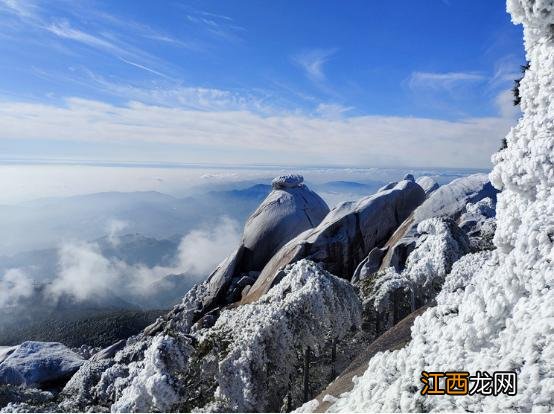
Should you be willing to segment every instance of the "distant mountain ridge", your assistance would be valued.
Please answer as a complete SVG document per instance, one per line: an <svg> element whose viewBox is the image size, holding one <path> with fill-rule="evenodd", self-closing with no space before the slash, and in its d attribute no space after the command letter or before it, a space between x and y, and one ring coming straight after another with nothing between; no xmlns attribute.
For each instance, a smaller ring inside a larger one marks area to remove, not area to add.
<svg viewBox="0 0 554 414"><path fill-rule="evenodd" d="M0 240L0 259L25 251L49 249L67 240L94 240L105 236L109 231L110 226L115 220L125 226L124 233L137 233L159 239L168 239L176 235L183 235L201 225L213 226L222 214L242 223L270 191L270 185L259 184L240 190L213 191L189 197L179 198L153 191L124 193L120 192L108 192L59 198L40 199L15 205L0 205L0 227L11 237ZM32 238L27 236L33 234Z"/></svg>

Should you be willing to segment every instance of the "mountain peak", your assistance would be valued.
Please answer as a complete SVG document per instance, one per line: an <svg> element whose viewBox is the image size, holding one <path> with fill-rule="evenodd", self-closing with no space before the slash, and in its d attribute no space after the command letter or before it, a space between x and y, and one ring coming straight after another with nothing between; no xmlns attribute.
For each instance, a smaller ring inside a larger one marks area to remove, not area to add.
<svg viewBox="0 0 554 414"><path fill-rule="evenodd" d="M288 174L277 177L272 180L272 187L274 190L278 189L289 188L293 188L300 187L304 180L303 176L298 174Z"/></svg>

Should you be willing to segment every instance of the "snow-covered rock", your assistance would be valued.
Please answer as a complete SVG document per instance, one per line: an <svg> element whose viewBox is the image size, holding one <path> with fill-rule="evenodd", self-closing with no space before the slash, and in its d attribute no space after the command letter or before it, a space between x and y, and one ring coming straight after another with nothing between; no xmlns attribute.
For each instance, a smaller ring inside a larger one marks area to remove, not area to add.
<svg viewBox="0 0 554 414"><path fill-rule="evenodd" d="M0 388L0 413L10 413L25 412L29 413L36 412L57 412L61 410L52 402L55 396L52 392L30 387L26 387L11 385L2 385Z"/></svg>
<svg viewBox="0 0 554 414"><path fill-rule="evenodd" d="M17 346L0 346L0 363L6 359L11 353L17 349Z"/></svg>
<svg viewBox="0 0 554 414"><path fill-rule="evenodd" d="M456 220L463 211L468 203L473 203L487 197L495 202L496 198L497 190L493 187L487 174L474 174L469 176L458 178L447 184L440 187L430 195L428 199L414 212L414 222L418 223L426 219L436 217L450 217Z"/></svg>
<svg viewBox="0 0 554 414"><path fill-rule="evenodd" d="M391 267L360 281L361 292L364 299L365 321L375 327L375 334L385 331L409 314L422 306L430 303L441 290L445 277L450 271L455 262L470 251L470 245L468 237L456 224L452 219L442 218L432 218L419 223L417 231L420 236L416 241L414 249L408 257L405 269L400 272Z"/></svg>
<svg viewBox="0 0 554 414"><path fill-rule="evenodd" d="M495 206L492 200L488 197L475 203L468 203L464 212L458 220L459 227L468 235L471 243L472 250L477 251L490 249L494 249L493 239L496 228L496 213Z"/></svg>
<svg viewBox="0 0 554 414"><path fill-rule="evenodd" d="M113 360L104 359L100 360L87 360L66 384L60 396L62 403L57 411L72 412L83 411L87 406L90 408L91 403L95 398L95 391L94 387L98 382L105 371L114 364ZM93 407L93 411L101 411Z"/></svg>
<svg viewBox="0 0 554 414"><path fill-rule="evenodd" d="M38 385L49 382L60 381L67 379L78 370L85 360L77 354L62 344L53 342L44 342L26 341L20 345L3 360L0 364L0 384L27 385Z"/></svg>
<svg viewBox="0 0 554 414"><path fill-rule="evenodd" d="M129 376L118 384L114 384L118 398L111 407L111 412L131 412L168 411L178 401L179 397L172 383L174 379L170 377L170 371L185 371L189 348L182 349L174 338L168 335L157 335L145 352L142 360L129 364L128 369Z"/></svg>
<svg viewBox="0 0 554 414"><path fill-rule="evenodd" d="M350 279L359 262L367 255L372 248L385 242L396 229L425 199L425 194L421 187L410 180L402 180L391 188L361 199L356 202L345 202L334 208L318 226L302 233L288 243L274 255L262 271L256 282L243 300L243 304L256 300L270 289L280 279L280 270L287 265L303 258L307 258L320 263L331 273L344 278Z"/></svg>
<svg viewBox="0 0 554 414"><path fill-rule="evenodd" d="M240 265L240 271L261 271L270 258L286 243L303 231L317 226L330 211L325 201L303 184L303 177L299 175L289 175L275 178L272 183L273 190L249 218L245 225L243 239L244 250Z"/></svg>
<svg viewBox="0 0 554 414"><path fill-rule="evenodd" d="M422 187L425 192L427 196L439 188L439 184L432 178L428 176L420 176L416 181L416 183Z"/></svg>
<svg viewBox="0 0 554 414"><path fill-rule="evenodd" d="M355 281L363 279L375 272L393 267L400 273L403 269L407 259L416 244L419 235L417 231L418 224L427 219L446 217L456 220L464 213L468 204L475 203L485 198L492 200L493 206L496 201L497 190L491 184L486 174L476 174L454 180L450 183L440 187L431 193L425 201L401 224L390 238L379 251L372 251L360 264L356 270L353 279Z"/></svg>
<svg viewBox="0 0 554 414"><path fill-rule="evenodd" d="M272 189L295 188L301 186L304 180L303 176L296 174L288 174L277 177L272 180Z"/></svg>
<svg viewBox="0 0 554 414"><path fill-rule="evenodd" d="M493 157L495 165L490 177L496 188L501 189L497 205L497 227L494 239L496 250L467 255L454 264L437 299L437 306L428 310L415 321L410 344L402 350L378 354L371 360L365 374L359 378L352 391L344 395L331 407L329 411L523 411L552 412L554 408L554 275L554 48L554 0L508 0L508 7L514 22L523 24L527 58L531 64L520 84L521 106L524 115L507 136L507 147ZM468 371L474 375L476 371L514 371L517 375L517 391L515 395L500 394L496 396L483 395L427 397L420 394L420 377L423 370L438 372L456 370Z"/></svg>
<svg viewBox="0 0 554 414"><path fill-rule="evenodd" d="M241 293L247 285L241 285L240 280L246 276L251 277L254 272L259 272L277 251L285 244L302 232L318 225L329 211L328 206L318 195L303 184L303 177L299 175L285 175L274 179L272 183L273 190L248 219L245 226L241 245L215 269L206 282L198 290L197 295L201 302L200 307L206 311L241 299ZM236 285L238 289L234 291L228 289L230 285Z"/></svg>

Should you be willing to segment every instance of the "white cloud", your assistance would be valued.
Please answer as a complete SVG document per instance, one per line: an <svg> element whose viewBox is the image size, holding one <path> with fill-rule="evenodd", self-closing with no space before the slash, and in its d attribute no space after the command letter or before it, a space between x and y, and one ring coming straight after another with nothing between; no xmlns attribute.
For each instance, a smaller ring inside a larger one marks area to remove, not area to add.
<svg viewBox="0 0 554 414"><path fill-rule="evenodd" d="M486 79L483 75L473 72L448 72L444 73L426 72L413 72L409 80L409 86L413 89L445 89L449 90L457 86L470 82L477 82Z"/></svg>
<svg viewBox="0 0 554 414"><path fill-rule="evenodd" d="M15 306L20 300L31 296L33 292L32 280L20 269L9 269L0 279L0 308L7 306Z"/></svg>
<svg viewBox="0 0 554 414"><path fill-rule="evenodd" d="M496 61L494 67L494 73L489 82L489 87L494 88L504 88L507 86L512 86L515 80L522 77L521 66L522 62L517 61L515 57L511 55L508 55Z"/></svg>
<svg viewBox="0 0 554 414"><path fill-rule="evenodd" d="M204 32L210 36L231 42L236 42L242 40L238 33L245 31L245 28L236 24L231 17L223 15L211 13L199 10L192 9L187 5L180 5L188 11L186 16L188 23L196 26L201 29L200 32Z"/></svg>
<svg viewBox="0 0 554 414"><path fill-rule="evenodd" d="M188 151L192 148L202 148L204 159L192 152L190 158L182 157L181 162L215 162L249 164L272 163L314 165L413 166L488 167L490 158L513 121L500 117L463 119L455 121L410 117L378 116L355 116L338 119L326 119L298 114L289 114L265 116L246 110L212 112L155 106L132 102L122 107L96 101L72 98L64 106L19 102L0 102L0 139L21 140L56 140L103 143L104 145L145 143L158 144L159 153L163 152L164 144L180 145ZM174 147L166 153L174 161ZM150 153L145 151L142 159L149 160Z"/></svg>
<svg viewBox="0 0 554 414"><path fill-rule="evenodd" d="M146 66L126 59L120 56L118 56L121 61L135 67L146 71L151 73L162 77L168 79L170 79L170 77L156 70Z"/></svg>
<svg viewBox="0 0 554 414"><path fill-rule="evenodd" d="M109 242L115 247L119 245L120 241L119 236L124 229L128 227L129 223L125 221L116 219L111 219L108 224L107 229L108 234L107 235Z"/></svg>
<svg viewBox="0 0 554 414"><path fill-rule="evenodd" d="M74 28L66 21L63 21L59 23L48 25L47 30L59 37L69 39L97 48L120 52L120 49L116 45L106 40Z"/></svg>
<svg viewBox="0 0 554 414"><path fill-rule="evenodd" d="M224 216L215 228L194 230L185 236L182 240L179 247L178 272L200 275L203 274L207 275L239 244L241 231L237 222Z"/></svg>
<svg viewBox="0 0 554 414"><path fill-rule="evenodd" d="M498 109L500 115L504 118L510 119L515 121L521 114L521 112L518 106L515 106L513 102L514 100L513 92L509 89L498 94L495 100L495 103Z"/></svg>
<svg viewBox="0 0 554 414"><path fill-rule="evenodd" d="M185 86L169 82L151 87L144 87L121 83L112 82L96 74L89 70L85 69L87 82L110 94L131 101L137 101L148 104L207 111L250 110L256 112L268 112L274 110L263 103L266 97L213 88L195 87Z"/></svg>
<svg viewBox="0 0 554 414"><path fill-rule="evenodd" d="M126 21L89 7L85 9L77 4L67 11L74 16L73 23L66 19L59 19L55 21L48 17L46 12L49 8L39 2L12 0L0 0L0 16L3 12L17 17L20 25L12 26L18 31L32 27L32 31L25 36L32 37L33 41L42 43L45 48L53 48L57 50L65 48L64 52L68 53L69 48L46 41L50 37L71 41L98 50L134 67L165 78L170 78L159 69L170 67L163 60L144 51L141 43L123 41L121 36L116 36L111 29L116 25L124 38L149 38L191 48L196 46L178 40L144 25L131 21ZM88 29L77 28L75 22ZM86 13L87 19L82 18L83 13Z"/></svg>
<svg viewBox="0 0 554 414"><path fill-rule="evenodd" d="M315 49L303 52L292 57L293 61L304 70L308 78L316 82L321 82L325 80L326 76L324 72L324 66L337 51L337 49Z"/></svg>
<svg viewBox="0 0 554 414"><path fill-rule="evenodd" d="M337 104L331 104L321 103L316 107L316 112L324 118L331 119L337 119L341 117L346 113L355 108L351 107L348 107Z"/></svg>
<svg viewBox="0 0 554 414"><path fill-rule="evenodd" d="M3 9L9 12L17 15L23 18L28 18L34 16L36 7L32 1L10 0L0 0L0 9Z"/></svg>
<svg viewBox="0 0 554 414"><path fill-rule="evenodd" d="M93 243L78 242L71 244L66 244L59 250L59 257L60 273L52 282L48 287L48 291L54 298L58 298L61 294L69 294L80 301L109 292L117 292L121 290L122 280L122 265L118 262L114 263L102 256L97 245Z"/></svg>
<svg viewBox="0 0 554 414"><path fill-rule="evenodd" d="M109 297L115 295L127 298L138 295L147 297L157 293L151 291L151 284L170 274L179 274L184 273L195 280L202 280L238 245L241 232L237 222L226 217L222 218L212 229L196 229L185 235L181 241L173 266L157 266L152 268L142 265L130 265L121 260L106 258L102 254L97 243L79 241L65 244L58 250L60 271L47 289L47 293L55 300L62 295L68 295L79 301L95 298ZM30 296L31 283L21 272L9 271L0 283L0 288L4 288L10 298L15 302L25 295ZM5 296L0 289L0 306Z"/></svg>
<svg viewBox="0 0 554 414"><path fill-rule="evenodd" d="M61 38L69 39L111 54L123 62L129 65L159 76L169 79L169 77L161 72L143 64L135 62L122 56L129 57L135 59L140 59L145 60L146 54L134 49L129 45L119 45L114 42L99 36L94 35L72 27L66 20L58 23L48 25L46 28L48 31Z"/></svg>

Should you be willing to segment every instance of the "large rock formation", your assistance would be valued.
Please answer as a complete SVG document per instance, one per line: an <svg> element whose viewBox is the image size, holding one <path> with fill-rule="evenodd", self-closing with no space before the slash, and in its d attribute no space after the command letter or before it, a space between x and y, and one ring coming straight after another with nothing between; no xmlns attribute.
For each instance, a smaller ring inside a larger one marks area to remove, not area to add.
<svg viewBox="0 0 554 414"><path fill-rule="evenodd" d="M393 266L397 272L402 271L409 255L416 245L417 240L420 236L417 231L418 224L425 220L432 218L449 218L456 221L466 210L468 203L475 203L488 197L495 205L497 191L492 185L486 174L476 174L460 178L431 192L428 197L398 228L386 243L382 246L375 247L360 263L354 273L353 281L356 282L365 278L380 270L384 270Z"/></svg>
<svg viewBox="0 0 554 414"><path fill-rule="evenodd" d="M318 224L328 212L327 204L303 184L301 176L284 176L274 180L272 192L248 221L241 244L234 254L225 259L206 281L193 287L173 310L145 329L143 333L131 338L124 343L117 343L97 354L83 365L67 385L62 395L63 401L56 409L70 410L85 409L104 410L114 403L114 386L122 392L118 396L119 402L111 407L116 410L170 407L177 410L188 404L193 408L201 403L194 398L196 391L203 391L207 397L213 396L214 389L205 390L201 385L195 392L184 382L176 383L188 372L188 380L196 381L205 380L203 384L210 388L216 381L224 381L227 374L221 374L220 379L214 378L213 365L206 371L194 364L194 358L202 358L207 342L201 340L220 316L229 317L232 308L222 309L235 300L243 283L253 283L259 273L255 270L262 267L275 251L299 233ZM314 266L300 267L304 270L295 273L297 281L284 292L280 292L272 305L264 307L269 311L278 304L276 299L285 300L285 310L292 319L289 324L307 318L307 338L309 346L317 346L308 320L318 324L316 311L311 315L301 314L308 299L314 298L314 304L320 311L323 301L335 307L329 315L339 315L342 311L354 323L360 307L353 288L347 283L325 273L318 272ZM337 326L327 317L321 323L320 341L328 336L331 327L339 338L343 329L350 329L343 321ZM234 316L237 320L234 341L241 336L250 316ZM298 298L298 311L292 312L292 297L305 295L305 299ZM227 355L219 346L214 349L223 353L213 355L223 359ZM249 312L247 307L240 307L238 315ZM295 346L297 338L290 336L291 346ZM287 296L292 286L296 292ZM215 327L218 333L226 327ZM335 299L339 300L336 306L331 303ZM254 326L262 324L252 320ZM342 294L349 296L346 301ZM271 322L266 329L271 329Z"/></svg>
<svg viewBox="0 0 554 414"><path fill-rule="evenodd" d="M261 271L270 258L287 242L303 231L317 226L329 212L328 206L318 195L303 184L303 177L299 175L288 175L275 178L272 182L273 190L249 218L245 225L242 244L244 248L238 272Z"/></svg>
<svg viewBox="0 0 554 414"><path fill-rule="evenodd" d="M50 342L40 342L28 341L23 343L11 351L0 364L0 384L25 385L37 385L59 381L68 380L79 368L84 363L84 359L60 343Z"/></svg>
<svg viewBox="0 0 554 414"><path fill-rule="evenodd" d="M384 243L396 229L425 199L425 194L422 188L413 181L413 176L410 180L405 180L387 185L379 192L355 202L345 202L334 208L318 226L302 233L277 252L264 268L256 282L242 300L242 303L248 303L257 299L271 288L279 280L280 272L286 265L305 258L322 263L326 270L336 275L350 280L355 268L371 249Z"/></svg>
<svg viewBox="0 0 554 414"><path fill-rule="evenodd" d="M426 219L436 217L449 217L454 219L458 218L465 208L467 203L474 203L484 198L488 197L496 201L497 190L493 187L487 174L475 174L468 176L459 178L454 180L448 184L440 187L430 195L430 196L414 213L414 223L418 223Z"/></svg>
<svg viewBox="0 0 554 414"><path fill-rule="evenodd" d="M246 223L241 244L236 251L224 260L210 276L205 284L205 291L201 293L202 297L202 307L206 312L218 306L231 303L240 299L243 290L254 283L259 273L275 253L284 245L296 236L306 230L318 225L329 212L328 206L318 195L303 184L303 177L299 175L285 175L274 179L272 183L273 190L249 218Z"/></svg>

